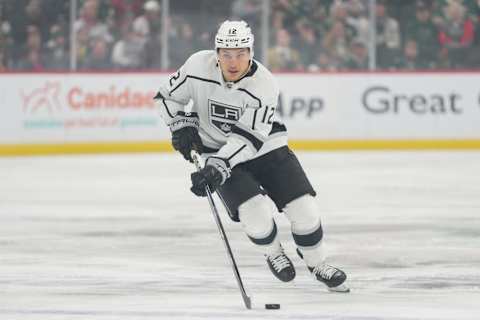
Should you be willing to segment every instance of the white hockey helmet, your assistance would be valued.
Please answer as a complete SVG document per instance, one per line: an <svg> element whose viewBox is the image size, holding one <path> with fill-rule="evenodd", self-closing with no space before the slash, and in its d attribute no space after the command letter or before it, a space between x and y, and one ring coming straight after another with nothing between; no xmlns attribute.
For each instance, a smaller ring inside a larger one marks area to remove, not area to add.
<svg viewBox="0 0 480 320"><path fill-rule="evenodd" d="M251 31L251 29L245 21L231 21L227 20L220 25L220 26L215 37L215 50L218 55L218 49L223 48L249 48L250 52L250 59L253 59L253 52L254 36Z"/></svg>

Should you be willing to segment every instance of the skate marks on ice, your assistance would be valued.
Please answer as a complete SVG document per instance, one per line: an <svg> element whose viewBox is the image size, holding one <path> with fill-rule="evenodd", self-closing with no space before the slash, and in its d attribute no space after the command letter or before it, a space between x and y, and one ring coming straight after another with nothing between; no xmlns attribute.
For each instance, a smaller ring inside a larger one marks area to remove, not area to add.
<svg viewBox="0 0 480 320"><path fill-rule="evenodd" d="M24 158L0 159L0 318L5 319L229 319L342 319L346 320L475 319L479 313L480 225L478 217L480 186L480 153L433 153L303 153L299 156L317 190L330 261L346 270L352 292L346 295L333 294L314 282L300 259L296 256L286 220L281 214L275 216L285 248L297 268L297 277L292 284L279 283L270 273L261 254L255 250L237 224L230 223L222 211L222 217L247 290L252 299L254 311L245 310L206 201L189 196L189 166L173 155L154 155ZM281 310L264 310L264 303L281 303Z"/></svg>

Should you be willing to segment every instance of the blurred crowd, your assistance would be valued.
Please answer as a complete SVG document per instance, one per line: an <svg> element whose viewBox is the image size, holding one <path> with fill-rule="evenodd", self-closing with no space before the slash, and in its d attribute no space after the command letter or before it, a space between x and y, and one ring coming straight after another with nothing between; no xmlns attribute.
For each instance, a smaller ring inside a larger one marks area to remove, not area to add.
<svg viewBox="0 0 480 320"><path fill-rule="evenodd" d="M201 49L212 49L214 35L219 23L228 18L245 20L251 25L256 36L256 58L265 57L272 71L289 70L304 71L367 70L372 61L370 55L373 49L377 70L480 69L480 0L377 0L373 9L375 33L371 32L369 0L270 0L270 32L266 52L262 52L262 0L169 0L169 18L162 24L162 0L77 0L77 13L72 25L70 17L70 0L0 0L0 71L15 70L35 71L68 70L74 57L76 70L133 70L162 69L162 61L168 61L167 69L176 69L192 53ZM164 42L168 43L167 50L161 50ZM168 57L162 57L162 52L168 52ZM162 35L169 37L165 42ZM70 45L73 38L75 46Z"/></svg>
<svg viewBox="0 0 480 320"><path fill-rule="evenodd" d="M480 68L480 0L377 0L373 10L375 22L375 38L370 30L369 15L369 0L324 1L279 0L274 2L272 21L275 37L272 41L273 45L268 54L271 69L330 70L363 70L369 67L369 50L375 51L376 69L388 70L451 69L471 69Z"/></svg>

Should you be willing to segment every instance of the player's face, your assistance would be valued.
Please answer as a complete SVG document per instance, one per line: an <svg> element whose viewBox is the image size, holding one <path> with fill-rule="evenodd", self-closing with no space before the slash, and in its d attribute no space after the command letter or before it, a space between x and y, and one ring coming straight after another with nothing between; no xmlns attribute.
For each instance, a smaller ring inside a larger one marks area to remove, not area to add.
<svg viewBox="0 0 480 320"><path fill-rule="evenodd" d="M235 81L241 78L248 70L250 63L250 54L248 48L228 49L221 48L218 55L219 57L219 63L224 77L226 81Z"/></svg>

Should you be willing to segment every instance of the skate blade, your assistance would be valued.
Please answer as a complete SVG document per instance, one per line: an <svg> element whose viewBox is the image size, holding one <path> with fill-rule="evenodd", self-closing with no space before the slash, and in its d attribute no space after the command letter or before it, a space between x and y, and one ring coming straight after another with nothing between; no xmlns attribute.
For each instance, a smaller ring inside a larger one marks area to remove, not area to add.
<svg viewBox="0 0 480 320"><path fill-rule="evenodd" d="M331 292L347 293L351 291L350 290L345 284L341 284L338 286L334 287L330 287L327 289Z"/></svg>

